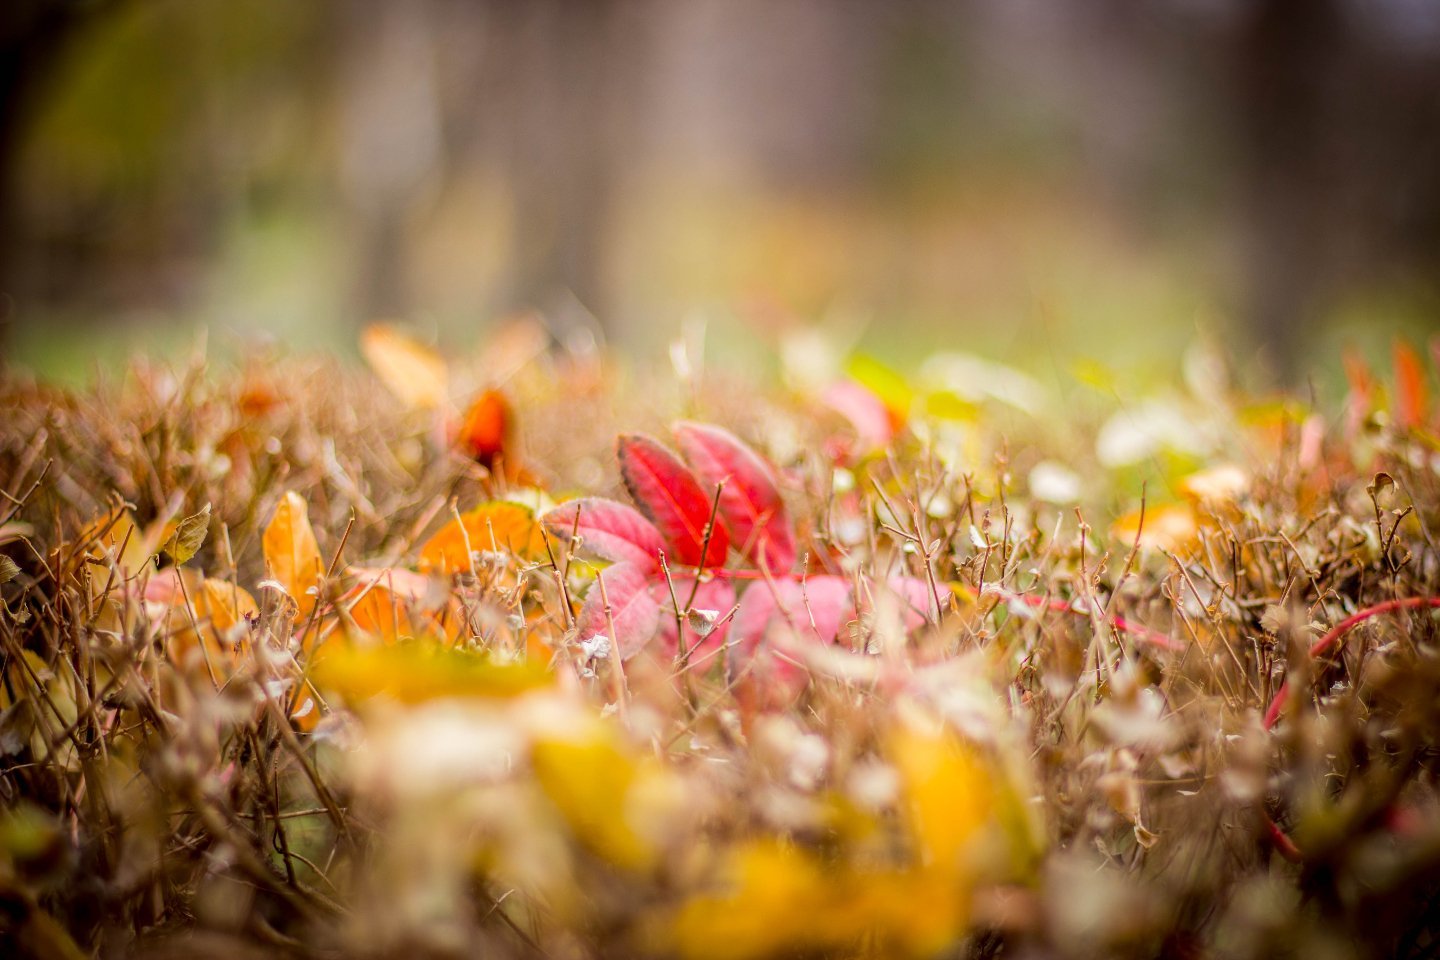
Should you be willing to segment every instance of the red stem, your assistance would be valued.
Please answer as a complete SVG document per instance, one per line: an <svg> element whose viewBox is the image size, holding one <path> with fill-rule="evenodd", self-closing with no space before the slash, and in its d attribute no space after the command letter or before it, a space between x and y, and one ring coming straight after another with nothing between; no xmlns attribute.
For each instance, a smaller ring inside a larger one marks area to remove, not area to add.
<svg viewBox="0 0 1440 960"><path fill-rule="evenodd" d="M1133 623L1119 615L1112 615L1109 619L1112 626L1119 630L1130 634L1158 648L1173 651L1179 651L1184 649L1183 645L1164 634L1141 625ZM1068 601L1057 598L1050 598L1002 591L1001 595L1008 599L1018 600L1032 607L1042 607L1052 611L1067 612L1079 616L1089 616L1087 611L1077 609Z"/></svg>
<svg viewBox="0 0 1440 960"><path fill-rule="evenodd" d="M1343 620L1320 638L1308 649L1307 656L1314 660L1326 653L1353 627L1378 615L1400 609L1429 608L1440 607L1440 597L1412 597L1387 601L1365 608ZM1288 698L1289 686L1287 679L1279 688L1265 713L1264 728L1270 730L1278 720Z"/></svg>
<svg viewBox="0 0 1440 960"><path fill-rule="evenodd" d="M1364 609L1343 620L1314 643L1307 652L1309 659L1315 659L1325 654L1353 627L1378 615L1401 609L1432 608L1440 607L1440 597L1413 597L1386 601ZM1290 837L1267 814L1266 825L1269 838L1279 853L1287 860L1298 863L1302 858L1302 852ZM1288 679L1278 689L1265 714L1263 725L1266 730L1270 730L1278 720L1289 696Z"/></svg>

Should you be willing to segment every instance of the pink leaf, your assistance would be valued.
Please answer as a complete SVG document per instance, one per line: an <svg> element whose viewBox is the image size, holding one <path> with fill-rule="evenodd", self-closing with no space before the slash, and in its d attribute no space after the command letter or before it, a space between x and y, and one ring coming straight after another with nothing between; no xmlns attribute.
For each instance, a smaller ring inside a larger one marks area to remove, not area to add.
<svg viewBox="0 0 1440 960"><path fill-rule="evenodd" d="M733 584L727 578L717 577L701 583L698 588L694 588L694 578L682 576L673 578L676 600L683 608L694 589L694 599L690 603L691 615L685 619L683 634L686 649L690 651L690 660L703 670L715 661L716 652L723 646L730 629L729 621L722 622L736 605L736 592ZM669 588L663 581L652 585L652 592L659 602L662 611L659 632L661 648L672 658L678 655L679 647L676 641L676 628ZM702 637L695 627L702 626L712 613L714 617L709 634Z"/></svg>
<svg viewBox="0 0 1440 960"><path fill-rule="evenodd" d="M887 579L886 587L898 599L906 632L912 631L929 621L935 610L934 594L926 581L915 577L896 575Z"/></svg>
<svg viewBox="0 0 1440 960"><path fill-rule="evenodd" d="M733 623L737 638L736 662L762 678L768 677L790 690L802 683L805 674L792 638L822 644L833 644L843 625L853 617L849 582L839 577L822 575L809 578L803 583L783 579L772 584L762 582L753 584L742 598Z"/></svg>
<svg viewBox="0 0 1440 960"><path fill-rule="evenodd" d="M714 570L723 567L730 544L730 537L721 517L717 516L706 550L706 533L712 509L712 503L689 468L669 450L651 438L640 435L624 435L620 438L618 453L622 475L627 488L641 510L652 520L677 560L684 565L699 566L704 553L704 567Z"/></svg>
<svg viewBox="0 0 1440 960"><path fill-rule="evenodd" d="M618 563L597 574L604 582L603 597L600 580L590 587L579 617L577 639L586 640L598 635L608 636L614 649L626 660L639 652L654 635L659 624L660 608L650 591L649 571L636 564ZM604 598L609 598L610 616L606 616Z"/></svg>
<svg viewBox="0 0 1440 960"><path fill-rule="evenodd" d="M852 380L843 380L835 383L825 390L821 397L821 402L841 415L849 422L865 452L885 447L894 437L895 429L890 414L882 400L870 390Z"/></svg>
<svg viewBox="0 0 1440 960"><path fill-rule="evenodd" d="M716 426L683 421L673 428L682 452L700 479L712 487L726 481L720 493L719 509L734 540L748 559L774 573L784 573L793 566L796 556L793 532L771 467L757 453L728 431Z"/></svg>
<svg viewBox="0 0 1440 960"><path fill-rule="evenodd" d="M582 549L603 559L617 563L634 563L649 572L659 571L658 557L664 547L659 531L643 516L633 508L612 500L592 497L565 502L547 512L542 519L547 528L564 539L576 533L582 540Z"/></svg>

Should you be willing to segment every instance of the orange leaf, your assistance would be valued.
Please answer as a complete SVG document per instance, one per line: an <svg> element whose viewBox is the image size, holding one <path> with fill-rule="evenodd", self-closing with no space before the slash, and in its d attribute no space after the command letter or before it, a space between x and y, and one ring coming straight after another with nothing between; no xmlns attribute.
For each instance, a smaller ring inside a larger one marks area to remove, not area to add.
<svg viewBox="0 0 1440 960"><path fill-rule="evenodd" d="M387 388L409 406L427 409L440 408L447 399L448 376L444 360L433 350L392 326L384 324L371 324L361 334L361 349L368 363Z"/></svg>
<svg viewBox="0 0 1440 960"><path fill-rule="evenodd" d="M547 555L542 529L527 506L509 501L490 501L479 505L447 524L422 546L419 555L419 567L427 572L450 573L471 569L470 553L481 551L505 551L523 560L539 560Z"/></svg>
<svg viewBox="0 0 1440 960"><path fill-rule="evenodd" d="M454 444L461 452L474 459L494 474L498 465L508 475L514 475L519 468L518 454L513 443L514 414L501 391L491 389L481 392L467 409L456 433Z"/></svg>
<svg viewBox="0 0 1440 960"><path fill-rule="evenodd" d="M270 523L265 530L262 543L264 556L271 576L282 585L299 606L297 621L309 617L319 598L311 591L318 586L323 566L317 542L308 518L308 506L299 495L291 491L283 496Z"/></svg>
<svg viewBox="0 0 1440 960"><path fill-rule="evenodd" d="M1140 547L1157 548L1172 552L1184 549L1194 544L1199 535L1199 524L1195 513L1190 505L1181 503L1151 505L1143 512L1143 525L1141 511L1134 511L1117 519L1110 529L1111 536L1125 544L1135 543L1137 536Z"/></svg>
<svg viewBox="0 0 1440 960"><path fill-rule="evenodd" d="M1424 368L1416 352L1408 342L1396 339L1393 350L1397 394L1394 409L1394 419L1397 426L1403 429L1412 429L1423 425L1427 416L1429 400Z"/></svg>

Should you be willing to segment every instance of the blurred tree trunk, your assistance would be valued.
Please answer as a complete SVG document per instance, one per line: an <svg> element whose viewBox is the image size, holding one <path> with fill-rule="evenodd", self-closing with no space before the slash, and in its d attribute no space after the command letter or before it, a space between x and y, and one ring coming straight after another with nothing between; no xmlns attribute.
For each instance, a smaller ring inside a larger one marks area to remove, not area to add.
<svg viewBox="0 0 1440 960"><path fill-rule="evenodd" d="M616 177L629 119L630 91L624 81L635 50L624 35L621 4L611 0L568 3L549 0L512 4L500 0L495 6L497 28L505 47L495 49L510 85L510 110L492 132L502 168L512 193L514 229L510 288L501 298L508 308L538 307L553 318L562 335L593 320L604 330L612 308L611 291L607 288L606 243L610 230Z"/></svg>
<svg viewBox="0 0 1440 960"><path fill-rule="evenodd" d="M1334 0L1256 0L1244 15L1238 45L1240 64L1240 125L1246 266L1245 320L1281 380L1292 381L1297 372L1299 339L1318 322L1327 280L1332 267L1330 230L1344 227L1334 221L1338 199L1328 145L1335 132L1329 108L1337 103L1335 85L1346 44L1344 25Z"/></svg>
<svg viewBox="0 0 1440 960"><path fill-rule="evenodd" d="M27 129L47 80L60 62L70 41L101 14L121 7L121 1L86 3L63 0L7 0L0 4L0 361L3 357L10 325L21 306L15 300L17 238L16 167Z"/></svg>

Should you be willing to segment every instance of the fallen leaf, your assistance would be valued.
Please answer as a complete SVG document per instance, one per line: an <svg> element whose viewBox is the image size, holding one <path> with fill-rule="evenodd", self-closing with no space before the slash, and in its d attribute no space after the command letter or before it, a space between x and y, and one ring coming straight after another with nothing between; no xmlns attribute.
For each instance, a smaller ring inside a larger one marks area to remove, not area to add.
<svg viewBox="0 0 1440 960"><path fill-rule="evenodd" d="M387 389L409 406L426 409L437 409L445 404L448 394L448 374L445 362L434 350L420 343L407 334L388 324L371 324L361 333L361 349L366 360Z"/></svg>
<svg viewBox="0 0 1440 960"><path fill-rule="evenodd" d="M264 531L262 546L269 575L281 585L298 606L296 617L297 622L307 619L315 608L319 599L314 591L318 586L323 570L323 563L315 536L308 517L308 505L296 492L287 491L282 497L270 522Z"/></svg>
<svg viewBox="0 0 1440 960"><path fill-rule="evenodd" d="M659 571L658 559L665 547L659 532L649 520L632 508L616 501L595 497L588 497L565 502L552 509L541 518L545 526L562 539L571 540L572 534L579 537L581 551L615 563L632 563L647 569Z"/></svg>
<svg viewBox="0 0 1440 960"><path fill-rule="evenodd" d="M524 561L539 561L547 556L543 530L529 507L510 501L497 500L482 503L449 522L423 544L419 552L418 566L424 572L451 573L471 570L471 552L504 552Z"/></svg>

